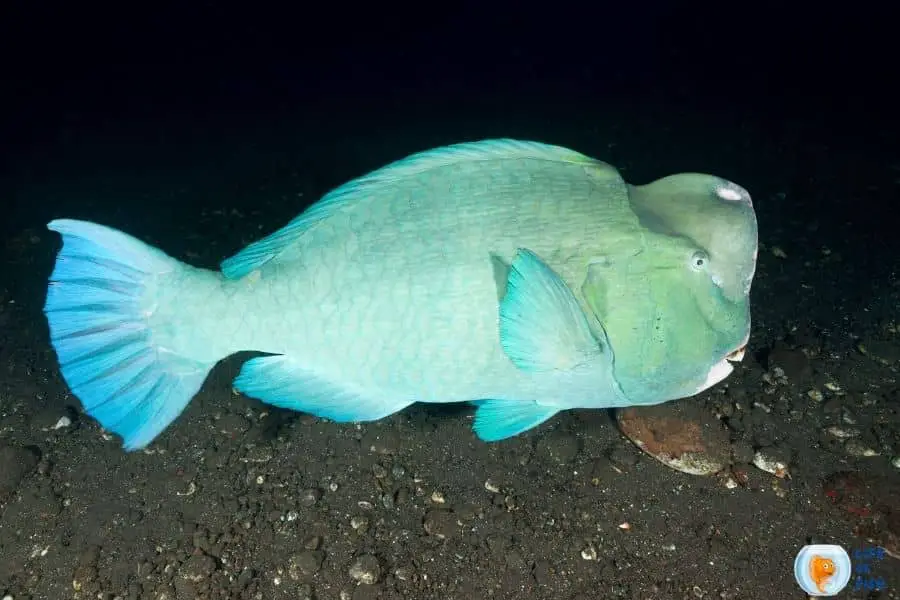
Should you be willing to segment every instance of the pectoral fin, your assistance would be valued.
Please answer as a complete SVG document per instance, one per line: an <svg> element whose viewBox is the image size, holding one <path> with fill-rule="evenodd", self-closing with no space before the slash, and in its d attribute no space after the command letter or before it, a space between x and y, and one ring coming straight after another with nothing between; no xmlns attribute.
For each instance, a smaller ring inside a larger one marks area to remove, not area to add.
<svg viewBox="0 0 900 600"><path fill-rule="evenodd" d="M475 416L475 422L473 428L477 436L484 441L490 442L502 440L511 437L535 427L550 418L559 411L559 407L543 406L533 402L509 400L484 400L474 403L478 406Z"/></svg>
<svg viewBox="0 0 900 600"><path fill-rule="evenodd" d="M505 353L519 369L530 372L568 371L592 361L608 349L605 339L602 344L594 337L581 307L571 291L558 275L530 250L520 249L510 267L506 293L500 305L500 342Z"/></svg>

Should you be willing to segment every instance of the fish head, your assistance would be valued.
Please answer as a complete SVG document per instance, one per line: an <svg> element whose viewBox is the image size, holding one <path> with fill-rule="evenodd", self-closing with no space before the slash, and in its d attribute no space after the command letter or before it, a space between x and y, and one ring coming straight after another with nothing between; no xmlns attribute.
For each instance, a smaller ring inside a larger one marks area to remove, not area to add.
<svg viewBox="0 0 900 600"><path fill-rule="evenodd" d="M741 186L715 176L695 173L683 173L665 177L643 186L629 186L629 203L644 227L651 231L669 236L682 237L694 243L697 248L696 261L703 261L703 270L728 299L737 302L748 297L755 272L758 250L758 236L757 223L750 194Z"/></svg>
<svg viewBox="0 0 900 600"><path fill-rule="evenodd" d="M642 239L630 252L605 257L590 264L581 291L589 308L604 327L615 355L615 375L626 396L636 404L652 404L693 395L725 379L733 370L732 362L742 360L750 329L749 293L755 271L757 248L757 224L749 194L740 186L713 176L696 174L673 175L642 186L629 186L629 201L639 224L634 233Z"/></svg>

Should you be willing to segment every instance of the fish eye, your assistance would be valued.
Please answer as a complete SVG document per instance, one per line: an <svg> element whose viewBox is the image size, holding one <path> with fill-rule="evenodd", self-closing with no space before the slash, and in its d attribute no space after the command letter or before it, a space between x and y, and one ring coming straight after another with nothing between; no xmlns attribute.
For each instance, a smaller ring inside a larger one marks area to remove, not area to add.
<svg viewBox="0 0 900 600"><path fill-rule="evenodd" d="M708 265L709 259L708 255L705 252L699 251L693 253L690 260L690 264L691 268L695 271L702 271L706 269Z"/></svg>

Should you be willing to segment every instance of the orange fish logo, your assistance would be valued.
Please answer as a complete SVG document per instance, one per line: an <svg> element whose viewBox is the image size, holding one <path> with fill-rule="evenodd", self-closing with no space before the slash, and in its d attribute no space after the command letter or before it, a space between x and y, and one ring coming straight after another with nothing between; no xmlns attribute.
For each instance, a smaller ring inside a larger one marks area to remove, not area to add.
<svg viewBox="0 0 900 600"><path fill-rule="evenodd" d="M820 593L826 593L825 586L836 571L835 563L831 558L827 558L819 555L813 555L809 561L809 575Z"/></svg>

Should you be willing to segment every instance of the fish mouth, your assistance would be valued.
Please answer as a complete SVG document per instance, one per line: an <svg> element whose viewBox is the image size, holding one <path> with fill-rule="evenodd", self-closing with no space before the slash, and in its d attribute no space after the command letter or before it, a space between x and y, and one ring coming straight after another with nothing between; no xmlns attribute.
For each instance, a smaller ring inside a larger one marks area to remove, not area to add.
<svg viewBox="0 0 900 600"><path fill-rule="evenodd" d="M744 357L746 349L746 343L737 349L725 356L725 360L732 362L741 362Z"/></svg>

